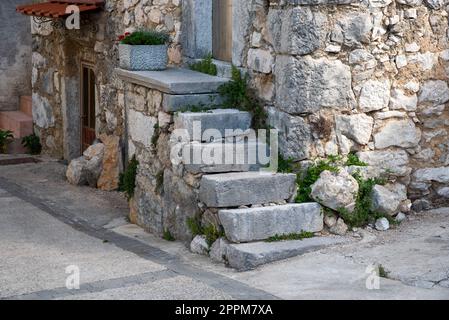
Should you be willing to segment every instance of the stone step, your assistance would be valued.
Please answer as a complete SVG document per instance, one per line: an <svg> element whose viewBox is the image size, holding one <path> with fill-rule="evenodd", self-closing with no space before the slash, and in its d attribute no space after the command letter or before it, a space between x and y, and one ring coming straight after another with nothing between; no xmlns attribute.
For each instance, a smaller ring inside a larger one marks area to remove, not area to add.
<svg viewBox="0 0 449 320"><path fill-rule="evenodd" d="M285 241L268 243L269 242L258 242L239 244L229 244L226 249L226 258L230 267L237 269L239 271L246 271L254 269L259 266L269 263L290 258L321 249L328 246L340 244L350 241L343 237L333 236L327 237L318 237L300 240Z"/></svg>
<svg viewBox="0 0 449 320"><path fill-rule="evenodd" d="M175 115L175 129L184 129L189 136L187 140L194 141L211 141L210 135L218 135L222 138L240 135L250 129L251 127L252 118L250 113L234 109L217 109L204 112L189 112L179 113ZM207 136L203 135L207 129ZM220 140L219 137L214 140Z"/></svg>
<svg viewBox="0 0 449 320"><path fill-rule="evenodd" d="M254 141L241 141L239 142L216 142L208 143L192 142L185 145L182 150L182 161L187 171L194 174L201 173L214 173L237 172L255 171L270 163L270 150L267 144Z"/></svg>
<svg viewBox="0 0 449 320"><path fill-rule="evenodd" d="M166 93L177 95L212 93L216 93L219 87L229 81L229 79L213 76L183 68L171 67L162 71L132 71L121 69L116 69L116 73L120 79L136 84L154 89Z"/></svg>
<svg viewBox="0 0 449 320"><path fill-rule="evenodd" d="M192 111L193 108L204 107L208 109L212 109L221 107L223 99L220 95L213 93L208 94L200 94L180 95L164 94L162 104L163 110L168 113Z"/></svg>
<svg viewBox="0 0 449 320"><path fill-rule="evenodd" d="M21 96L20 99L20 104L19 111L20 111L29 116L32 117L32 97L30 96Z"/></svg>
<svg viewBox="0 0 449 320"><path fill-rule="evenodd" d="M319 232L323 230L323 220L324 218L321 206L317 203L304 203L302 204L290 204L277 206L241 209L220 210L219 215L220 221L224 228L226 236L231 242L238 243L251 242L264 240L277 235L286 235L294 233L298 234L304 231L309 232Z"/></svg>
<svg viewBox="0 0 449 320"><path fill-rule="evenodd" d="M33 133L33 119L28 115L20 111L4 111L0 113L0 128L4 130L9 130L13 132L15 138L22 138L29 135Z"/></svg>
<svg viewBox="0 0 449 320"><path fill-rule="evenodd" d="M296 174L286 174L259 172L241 172L239 173L228 173L203 176L200 185L200 200L209 207L214 208L218 208L237 207L243 205L252 205L272 203L291 199L294 195L296 191Z"/></svg>

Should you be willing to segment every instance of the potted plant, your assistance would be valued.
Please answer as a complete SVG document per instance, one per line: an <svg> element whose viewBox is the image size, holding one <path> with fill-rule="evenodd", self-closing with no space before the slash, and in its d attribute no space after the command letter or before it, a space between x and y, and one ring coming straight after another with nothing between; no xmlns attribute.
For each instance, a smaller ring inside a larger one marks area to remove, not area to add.
<svg viewBox="0 0 449 320"><path fill-rule="evenodd" d="M127 70L139 71L146 70L163 70L167 68L168 59L167 44L169 40L169 36L168 33L151 30L146 31L136 31L132 33L126 33L119 37L119 49L120 67Z"/></svg>

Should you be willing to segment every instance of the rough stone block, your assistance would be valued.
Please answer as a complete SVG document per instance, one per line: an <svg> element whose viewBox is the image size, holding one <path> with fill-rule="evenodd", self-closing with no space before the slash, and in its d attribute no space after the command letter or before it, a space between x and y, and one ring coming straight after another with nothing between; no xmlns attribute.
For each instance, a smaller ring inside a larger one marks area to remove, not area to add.
<svg viewBox="0 0 449 320"><path fill-rule="evenodd" d="M175 116L175 129L184 129L189 136L190 141L211 141L212 136L215 140L238 135L239 135L250 129L252 120L250 113L233 109L218 109L205 112L192 112L180 113Z"/></svg>
<svg viewBox="0 0 449 320"><path fill-rule="evenodd" d="M249 142L241 142L225 143L221 142L205 143L192 142L183 147L182 156L183 162L187 171L195 174L202 173L243 172L253 170L257 170L262 165L270 164L270 160L269 147L265 144L251 141Z"/></svg>
<svg viewBox="0 0 449 320"><path fill-rule="evenodd" d="M350 67L337 60L330 60L323 58L315 59L308 56L297 58L286 56L278 56L276 60L275 74L276 78L277 103L286 113L295 114L314 113L319 111L323 108L330 108L340 110L346 110L351 109L355 104L355 100L352 88L352 79Z"/></svg>
<svg viewBox="0 0 449 320"><path fill-rule="evenodd" d="M294 241L287 241L271 243L261 242L238 244L230 244L227 249L227 260L230 266L240 271L245 271L253 269L261 265L297 256L329 246L347 242L346 238L334 236L336 237L319 237Z"/></svg>
<svg viewBox="0 0 449 320"><path fill-rule="evenodd" d="M296 175L292 174L282 174L258 172L248 172L244 173L232 173L203 176L200 188L200 200L205 203L208 207L237 207L241 205L262 204L281 201L289 199L295 194L296 188Z"/></svg>
<svg viewBox="0 0 449 320"><path fill-rule="evenodd" d="M323 215L321 207L318 203L304 203L302 204L291 204L278 206L254 208L243 209L223 210L219 211L219 217L225 231L227 238L234 243L250 242L255 241L264 240L276 235L285 235L293 233L301 233L302 231L313 232L320 232L323 228Z"/></svg>
<svg viewBox="0 0 449 320"><path fill-rule="evenodd" d="M223 100L220 95L216 94L200 94L182 95L178 95L164 94L162 104L163 110L166 112L189 111L189 107L194 106L204 106L209 108L216 107L220 106Z"/></svg>

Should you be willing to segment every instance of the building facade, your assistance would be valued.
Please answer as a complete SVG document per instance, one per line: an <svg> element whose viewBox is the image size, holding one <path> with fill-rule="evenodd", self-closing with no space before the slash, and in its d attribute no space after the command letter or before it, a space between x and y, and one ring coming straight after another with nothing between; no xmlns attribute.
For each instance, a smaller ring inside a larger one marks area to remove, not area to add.
<svg viewBox="0 0 449 320"><path fill-rule="evenodd" d="M409 198L414 201L426 199L437 205L447 203L449 196L449 141L448 137L449 115L447 104L449 100L448 73L449 62L448 33L448 6L440 0L223 0L221 6L210 0L105 0L101 10L82 15L81 30L71 30L32 18L32 67L33 113L35 128L41 139L46 154L71 160L77 158L94 138L111 141L108 151L109 172L104 173L102 186L106 189L115 188L122 165L135 154L140 164L137 179L137 187L131 204L132 220L160 236L168 229L178 239L190 239L186 218L195 217L212 222L217 220L217 209L205 205L201 198L200 182L205 172L174 165L170 159L169 148L176 113L169 101L181 93L155 86L151 79L143 80L132 74L118 70L118 35L141 28L152 28L170 32L169 60L172 66L181 67L194 59L201 59L211 52L217 60L219 75L227 77L232 63L248 73L250 84L264 104L270 125L279 130L280 154L302 164L317 158L355 153L374 170L387 170L396 183L407 189Z"/></svg>

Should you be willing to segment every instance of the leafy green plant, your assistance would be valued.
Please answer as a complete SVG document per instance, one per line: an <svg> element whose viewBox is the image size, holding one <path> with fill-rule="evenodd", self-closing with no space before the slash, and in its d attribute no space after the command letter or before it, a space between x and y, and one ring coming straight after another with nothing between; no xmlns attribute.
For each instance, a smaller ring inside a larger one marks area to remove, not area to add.
<svg viewBox="0 0 449 320"><path fill-rule="evenodd" d="M8 144L11 143L14 138L13 132L9 130L0 130L0 153L6 153Z"/></svg>
<svg viewBox="0 0 449 320"><path fill-rule="evenodd" d="M198 235L202 235L203 234L203 230L201 224L201 223L198 217L190 217L188 218L187 219L187 226L194 237Z"/></svg>
<svg viewBox="0 0 449 320"><path fill-rule="evenodd" d="M169 229L165 229L164 233L163 234L163 239L167 241L173 242L176 241L176 240L172 234L171 233Z"/></svg>
<svg viewBox="0 0 449 320"><path fill-rule="evenodd" d="M373 223L379 218L385 217L388 218L388 216L372 210L372 199L371 197L372 191L375 185L383 185L387 182L385 180L378 178L363 179L360 174L356 172L357 173L352 174L357 181L359 185L359 190L356 199L356 203L354 211L350 213L347 209L342 209L338 210L339 214L350 227L361 227L365 226L370 223Z"/></svg>
<svg viewBox="0 0 449 320"><path fill-rule="evenodd" d="M384 268L385 267L381 264L378 265L379 277L384 278L389 278L389 272Z"/></svg>
<svg viewBox="0 0 449 320"><path fill-rule="evenodd" d="M265 110L264 110L262 101L257 96L256 92L248 86L249 79L248 75L242 76L241 70L234 66L232 68L232 74L231 81L220 86L218 92L224 98L223 107L226 108L236 108L241 110L250 112L253 117L253 129L268 129L267 122L267 115Z"/></svg>
<svg viewBox="0 0 449 320"><path fill-rule="evenodd" d="M278 160L278 172L281 173L291 173L293 172L293 168L294 162L292 158L286 159L283 158L282 155L279 155Z"/></svg>
<svg viewBox="0 0 449 320"><path fill-rule="evenodd" d="M326 170L337 173L340 171L336 162L340 159L336 157L331 157L325 160L320 160L308 168L305 173L302 177L298 174L297 182L298 186L298 194L296 200L297 204L298 203L310 202L314 200L310 197L311 187L319 178L322 172Z"/></svg>
<svg viewBox="0 0 449 320"><path fill-rule="evenodd" d="M132 33L126 33L123 35L119 36L118 40L123 44L132 45L161 45L166 44L169 40L169 34L165 32L161 31L149 30L145 31L141 30L140 31L136 31Z"/></svg>
<svg viewBox="0 0 449 320"><path fill-rule="evenodd" d="M301 240L309 238L313 238L315 236L313 232L309 232L303 231L300 233L294 233L283 235L276 235L267 239L266 242L277 242L291 240Z"/></svg>
<svg viewBox="0 0 449 320"><path fill-rule="evenodd" d="M26 148L27 148L30 154L35 155L40 154L42 150L42 146L40 142L40 138L37 135L33 134L28 136L27 136L22 139L22 145Z"/></svg>
<svg viewBox="0 0 449 320"><path fill-rule="evenodd" d="M129 201L134 195L135 188L136 184L136 177L139 163L138 162L135 156L133 156L133 157L130 161L127 168L126 168L125 172L120 175L119 190L125 193Z"/></svg>
<svg viewBox="0 0 449 320"><path fill-rule="evenodd" d="M358 156L355 154L354 153L350 153L347 158L347 160L345 164L347 166L357 166L364 167L368 166L368 164L360 160Z"/></svg>
<svg viewBox="0 0 449 320"><path fill-rule="evenodd" d="M219 238L224 236L224 232L223 231L218 229L212 224L208 224L204 226L202 226L200 221L198 217L194 217L196 218L188 218L187 221L187 225L190 231L194 237L198 235L204 235L209 246L210 246Z"/></svg>
<svg viewBox="0 0 449 320"><path fill-rule="evenodd" d="M195 63L189 65L189 69L206 74L214 76L218 75L217 74L217 66L213 63L213 59L212 54L208 54L205 58Z"/></svg>

